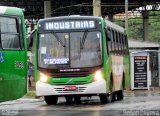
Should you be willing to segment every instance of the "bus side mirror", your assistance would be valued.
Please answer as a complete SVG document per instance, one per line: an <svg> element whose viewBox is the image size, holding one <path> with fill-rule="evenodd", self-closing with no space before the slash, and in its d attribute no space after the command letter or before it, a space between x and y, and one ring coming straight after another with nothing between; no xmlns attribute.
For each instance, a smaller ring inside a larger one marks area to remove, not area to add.
<svg viewBox="0 0 160 116"><path fill-rule="evenodd" d="M108 29L107 32L107 41L111 41L111 33Z"/></svg>

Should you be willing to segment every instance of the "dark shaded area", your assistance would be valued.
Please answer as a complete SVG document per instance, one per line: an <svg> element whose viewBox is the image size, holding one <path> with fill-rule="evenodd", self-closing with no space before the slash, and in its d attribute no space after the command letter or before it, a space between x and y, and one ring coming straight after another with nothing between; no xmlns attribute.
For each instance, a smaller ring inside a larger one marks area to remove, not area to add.
<svg viewBox="0 0 160 116"><path fill-rule="evenodd" d="M92 15L93 10L93 0L65 0L65 2L62 0L51 0L52 16L56 16L73 15L77 14L80 15ZM1 6L12 6L19 7L25 9L25 15L27 19L30 18L38 19L43 18L44 14L44 0L1 0L0 3ZM126 11L125 10L125 6L124 5L125 0L101 0L102 11L102 15L106 15L113 14ZM157 4L155 3L159 1L157 0L128 0L129 6L129 10L134 9L140 6L144 6L147 4Z"/></svg>

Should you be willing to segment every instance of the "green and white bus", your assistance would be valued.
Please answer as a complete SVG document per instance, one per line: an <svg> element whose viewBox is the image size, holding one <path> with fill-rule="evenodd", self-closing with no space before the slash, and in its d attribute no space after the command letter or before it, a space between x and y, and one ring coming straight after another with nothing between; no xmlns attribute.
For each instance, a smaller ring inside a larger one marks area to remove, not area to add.
<svg viewBox="0 0 160 116"><path fill-rule="evenodd" d="M102 103L123 99L123 89L130 88L129 65L128 42L127 37L123 28L111 22L100 17L88 16L65 16L63 17L57 17L42 19L38 22L37 28L31 36L33 39L33 46L32 50L34 58L34 74L36 82L36 92L37 96L43 96L47 104L56 104L59 97L63 96L66 98L66 102L70 103L73 99L77 103L81 103L81 97L86 96L91 96L98 95Z"/></svg>
<svg viewBox="0 0 160 116"><path fill-rule="evenodd" d="M0 102L5 101L16 99L22 97L27 91L27 54L26 31L24 21L24 17L23 10L18 8L12 7L10 7L0 6Z"/></svg>

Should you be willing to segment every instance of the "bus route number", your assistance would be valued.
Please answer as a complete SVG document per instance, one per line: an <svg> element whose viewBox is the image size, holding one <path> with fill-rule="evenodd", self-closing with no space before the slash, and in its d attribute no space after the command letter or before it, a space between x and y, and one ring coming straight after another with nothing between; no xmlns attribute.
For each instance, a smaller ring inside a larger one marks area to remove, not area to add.
<svg viewBox="0 0 160 116"><path fill-rule="evenodd" d="M18 69L23 69L24 67L24 62L22 61L15 61L15 68Z"/></svg>

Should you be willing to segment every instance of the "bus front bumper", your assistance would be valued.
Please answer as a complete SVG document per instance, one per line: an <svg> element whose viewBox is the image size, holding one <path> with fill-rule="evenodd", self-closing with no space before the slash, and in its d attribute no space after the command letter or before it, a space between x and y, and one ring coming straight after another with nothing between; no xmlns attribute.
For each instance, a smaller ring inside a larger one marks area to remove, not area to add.
<svg viewBox="0 0 160 116"><path fill-rule="evenodd" d="M57 95L63 96L64 95L80 95L93 94L97 95L95 94L102 94L106 93L106 81L104 80L100 80L102 81L97 81L87 84L79 85L52 85L38 81L36 84L36 95L38 96L42 96ZM76 90L72 91L74 90L70 91L72 90L65 90L65 87L67 86L72 86L76 87Z"/></svg>

